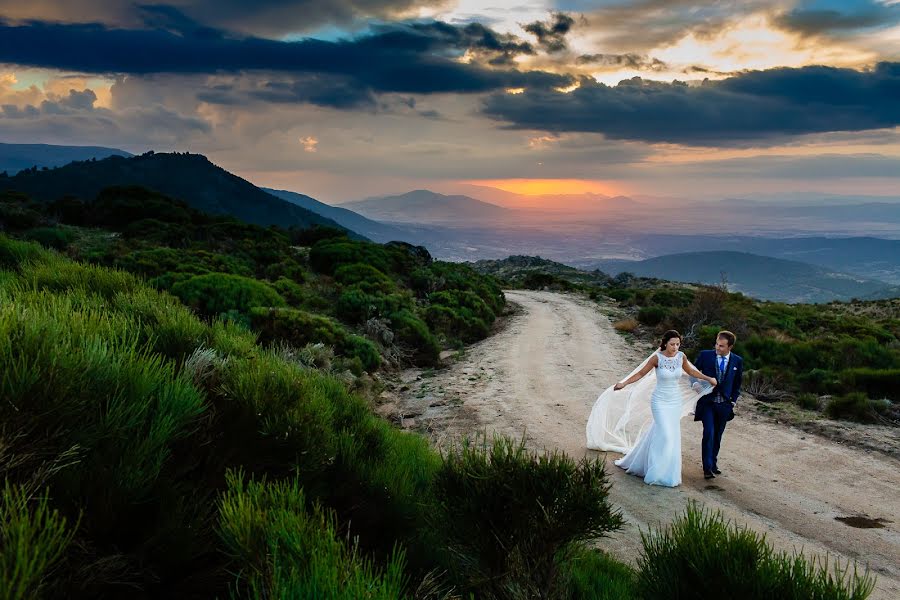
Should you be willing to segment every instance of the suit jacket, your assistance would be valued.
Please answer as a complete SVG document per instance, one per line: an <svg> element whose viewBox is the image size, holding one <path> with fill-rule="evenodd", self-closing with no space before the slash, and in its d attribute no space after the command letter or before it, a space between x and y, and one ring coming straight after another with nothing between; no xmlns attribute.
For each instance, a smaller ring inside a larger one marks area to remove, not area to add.
<svg viewBox="0 0 900 600"><path fill-rule="evenodd" d="M701 420L704 411L712 409L715 397L720 393L730 402L729 409L737 402L740 394L743 370L743 361L740 356L732 352L730 356L722 382L709 394L700 398L697 403L694 420L697 421ZM716 378L717 368L718 357L714 350L704 350L699 353L694 366L704 374ZM734 416L732 411L728 419L731 420Z"/></svg>

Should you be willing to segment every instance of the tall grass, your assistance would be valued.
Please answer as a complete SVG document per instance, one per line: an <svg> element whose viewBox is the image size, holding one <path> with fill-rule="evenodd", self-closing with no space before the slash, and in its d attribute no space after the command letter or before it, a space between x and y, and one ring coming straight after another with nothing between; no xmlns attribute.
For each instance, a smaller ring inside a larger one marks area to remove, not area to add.
<svg viewBox="0 0 900 600"><path fill-rule="evenodd" d="M874 579L867 573L859 574L856 569L837 565L833 568L799 554L794 556L774 551L762 535L725 521L720 513L711 513L693 503L668 529L642 535L644 549L639 561L639 591L647 600L678 598L699 600L709 598L748 599L777 598L827 600L863 600L874 589Z"/></svg>
<svg viewBox="0 0 900 600"><path fill-rule="evenodd" d="M242 472L228 474L228 489L221 497L219 532L227 553L231 554L239 570L239 581L234 587L237 595L255 598L289 598L297 600L396 600L404 597L403 552L395 552L382 570L360 555L355 540L339 540L334 513L316 504L309 506L299 481L295 479L278 482L245 481Z"/></svg>
<svg viewBox="0 0 900 600"><path fill-rule="evenodd" d="M46 495L36 499L31 499L24 486L12 485L7 480L0 494L0 573L0 597L4 600L30 600L41 595L43 585L69 545L77 525L70 527L66 519L50 507Z"/></svg>

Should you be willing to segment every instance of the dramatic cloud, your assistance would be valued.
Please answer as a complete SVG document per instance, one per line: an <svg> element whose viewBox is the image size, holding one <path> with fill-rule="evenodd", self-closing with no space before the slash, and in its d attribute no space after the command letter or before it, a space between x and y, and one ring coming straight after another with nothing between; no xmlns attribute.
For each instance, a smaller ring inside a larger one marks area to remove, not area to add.
<svg viewBox="0 0 900 600"><path fill-rule="evenodd" d="M875 28L882 28L900 23L900 4L896 3L891 4L874 0L842 0L838 2L825 0L806 0L791 10L777 15L774 21L777 25L787 30L797 32L805 36L812 36L822 34L837 34Z"/></svg>
<svg viewBox="0 0 900 600"><path fill-rule="evenodd" d="M252 37L235 37L209 28L175 32L161 29L141 30L113 29L94 24L67 25L35 22L17 26L0 25L0 62L99 74L208 73L236 73L251 71L282 74L282 80L271 80L250 94L256 98L279 102L306 102L342 108L372 105L375 93L475 93L507 88L557 87L571 84L572 77L543 72L523 72L513 69L498 69L457 60L469 51L490 57L489 62L507 62L512 55L533 52L530 46L476 24L459 27L442 23L384 26L373 34L351 40L334 42L311 39L284 42ZM206 102L236 102L226 88L203 92Z"/></svg>
<svg viewBox="0 0 900 600"><path fill-rule="evenodd" d="M564 13L555 13L552 20L548 23L538 21L530 23L524 26L524 30L532 34L537 38L538 44L548 52L553 53L560 52L567 49L567 45L565 37L569 32L576 21L570 16Z"/></svg>
<svg viewBox="0 0 900 600"><path fill-rule="evenodd" d="M637 78L610 87L583 77L580 87L569 93L546 90L528 90L520 94L494 94L485 102L486 115L508 122L511 127L555 132L574 131L601 133L611 138L717 146L762 144L791 135L837 131L857 131L900 126L900 63L879 63L874 70L865 72L825 67L784 68L750 72L720 81L707 81L697 87L674 81L670 84L645 81Z"/></svg>
<svg viewBox="0 0 900 600"><path fill-rule="evenodd" d="M258 35L277 35L308 31L327 24L348 25L369 18L392 19L416 15L422 8L443 6L447 0L259 0L252 2L241 0L171 0L161 3L150 0L42 0L38 2L22 2L18 0L0 0L0 16L15 20L40 20L63 23L94 22L117 27L136 28L146 25L154 27L202 22L209 27Z"/></svg>
<svg viewBox="0 0 900 600"><path fill-rule="evenodd" d="M622 54L608 54L601 53L597 54L583 55L576 58L576 64L581 65L589 65L602 68L612 68L616 69L627 68L654 71L662 71L670 68L668 64L658 59L632 53Z"/></svg>

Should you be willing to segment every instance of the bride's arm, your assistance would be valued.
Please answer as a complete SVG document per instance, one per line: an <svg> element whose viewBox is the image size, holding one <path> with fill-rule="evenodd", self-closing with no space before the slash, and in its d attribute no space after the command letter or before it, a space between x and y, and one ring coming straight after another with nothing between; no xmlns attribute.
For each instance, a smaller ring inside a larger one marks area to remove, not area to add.
<svg viewBox="0 0 900 600"><path fill-rule="evenodd" d="M619 390L632 383L638 381L658 365L658 356L654 353L640 371L634 374L626 380L615 384L614 390Z"/></svg>
<svg viewBox="0 0 900 600"><path fill-rule="evenodd" d="M707 376L697 369L685 356L682 362L684 371L692 377L704 380L714 386L716 386L718 382L714 377Z"/></svg>

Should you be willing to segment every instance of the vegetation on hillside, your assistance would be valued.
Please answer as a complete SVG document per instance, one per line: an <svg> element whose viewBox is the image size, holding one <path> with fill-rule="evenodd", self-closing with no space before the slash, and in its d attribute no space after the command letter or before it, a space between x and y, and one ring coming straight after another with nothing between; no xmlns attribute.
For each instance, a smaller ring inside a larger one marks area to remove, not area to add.
<svg viewBox="0 0 900 600"><path fill-rule="evenodd" d="M737 293L729 293L724 286L693 286L635 278L625 273L598 283L582 282L572 277L568 267L548 269L523 268L516 276L515 265L507 266L505 279L526 288L531 281L545 282L547 288L577 290L597 299L614 299L629 316L616 323L617 329L654 338L667 329L676 329L685 335L685 350L692 359L700 349L713 347L718 330L729 329L739 336L735 351L745 359L744 389L764 401L792 401L807 409L819 410L832 417L868 422L900 422L900 299L841 302L813 305L762 302ZM597 277L595 272L582 275Z"/></svg>
<svg viewBox="0 0 900 600"><path fill-rule="evenodd" d="M266 228L196 211L185 203L139 187L106 188L91 202L68 197L52 203L36 202L21 194L0 194L0 223L7 231L61 251L73 258L127 271L145 279L156 288L169 291L205 319L223 318L254 329L266 345L321 343L335 348L339 366L356 372L371 371L385 364L436 365L442 347L454 347L486 337L505 302L497 283L463 265L434 261L425 249L398 242L382 245L347 238L342 232L331 229Z"/></svg>

